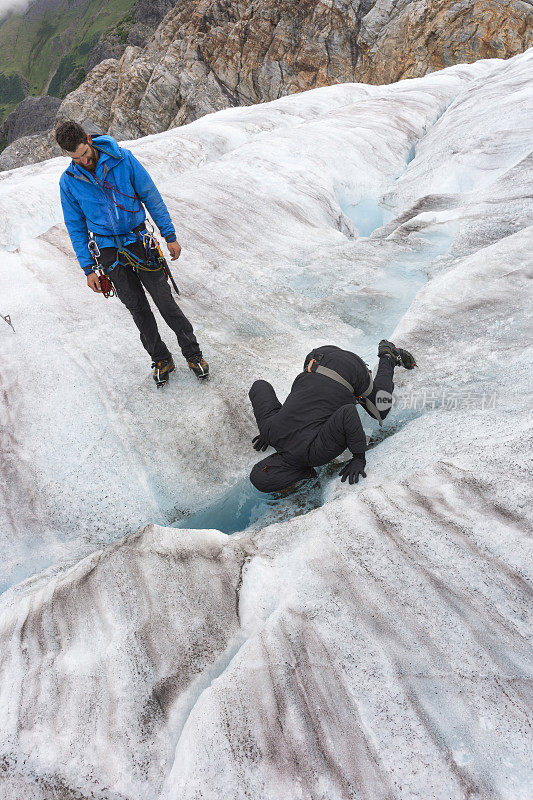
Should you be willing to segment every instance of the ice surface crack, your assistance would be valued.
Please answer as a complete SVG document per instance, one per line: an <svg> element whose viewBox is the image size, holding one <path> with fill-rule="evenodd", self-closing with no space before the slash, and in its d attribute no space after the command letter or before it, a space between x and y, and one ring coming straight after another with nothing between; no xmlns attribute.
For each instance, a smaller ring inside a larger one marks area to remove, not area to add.
<svg viewBox="0 0 533 800"><path fill-rule="evenodd" d="M250 637L241 627L241 616L239 607L240 603L240 597L245 571L255 554L251 553L245 556L241 562L235 589L235 610L240 629L226 648L211 666L202 672L190 688L191 695L180 715L181 720L177 726L175 752L178 753L185 729L190 718L206 693L218 678L222 677L231 667L235 659Z"/></svg>

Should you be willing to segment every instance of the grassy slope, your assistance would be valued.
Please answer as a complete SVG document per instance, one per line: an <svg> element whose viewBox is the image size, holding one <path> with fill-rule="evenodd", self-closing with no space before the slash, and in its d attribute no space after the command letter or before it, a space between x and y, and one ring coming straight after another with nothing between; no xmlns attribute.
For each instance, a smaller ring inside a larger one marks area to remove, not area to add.
<svg viewBox="0 0 533 800"><path fill-rule="evenodd" d="M11 14L0 23L0 123L23 99L21 78L28 82L30 94L38 95L45 93L58 95L60 86L64 79L77 70L81 71L87 55L102 32L114 32L125 37L132 22L132 10L136 0L82 0L75 5L69 0L59 0L54 9L38 13L39 0L24 14Z"/></svg>

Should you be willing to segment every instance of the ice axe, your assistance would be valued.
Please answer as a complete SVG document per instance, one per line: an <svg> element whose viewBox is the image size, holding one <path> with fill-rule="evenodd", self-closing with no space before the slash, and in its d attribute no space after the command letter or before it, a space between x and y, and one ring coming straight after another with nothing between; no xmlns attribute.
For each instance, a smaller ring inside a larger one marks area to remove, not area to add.
<svg viewBox="0 0 533 800"><path fill-rule="evenodd" d="M4 315L6 316L0 315L0 316L12 329L14 333L15 331L14 327L11 321L10 315Z"/></svg>
<svg viewBox="0 0 533 800"><path fill-rule="evenodd" d="M175 282L158 240L155 238L153 225L147 220L146 223L146 230L147 232L142 235L142 239L145 252L157 251L157 257L164 271L168 277L177 295L181 294Z"/></svg>
<svg viewBox="0 0 533 800"><path fill-rule="evenodd" d="M156 239L157 248L159 255L162 260L163 264L163 268L167 274L172 285L177 295L180 295L180 292L175 282L169 267L168 263L165 258L162 252L159 243Z"/></svg>

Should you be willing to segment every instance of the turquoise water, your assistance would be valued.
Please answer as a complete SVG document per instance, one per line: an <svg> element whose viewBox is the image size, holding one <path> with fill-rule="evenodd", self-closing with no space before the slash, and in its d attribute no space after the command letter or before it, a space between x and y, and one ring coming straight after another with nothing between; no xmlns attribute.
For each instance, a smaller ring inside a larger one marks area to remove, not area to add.
<svg viewBox="0 0 533 800"><path fill-rule="evenodd" d="M367 197L362 199L356 204L352 204L348 202L339 200L339 204L344 214L354 222L360 237L365 238L369 236L375 230L384 224L384 215L387 215L386 210L380 206L376 199L372 197Z"/></svg>
<svg viewBox="0 0 533 800"><path fill-rule="evenodd" d="M188 529L216 529L228 534L263 527L274 522L279 522L308 512L323 505L324 468L320 468L318 477L301 483L293 490L286 493L267 494L257 491L246 477L210 505L173 522L172 527Z"/></svg>
<svg viewBox="0 0 533 800"><path fill-rule="evenodd" d="M300 483L295 489L286 493L268 494L260 492L245 478L204 509L195 511L173 522L171 526L176 528L201 530L216 529L228 534L257 529L276 522L281 522L306 513L322 506L325 500L325 491L331 481L340 480L339 473L342 466L351 456L348 451L343 457L323 467L316 468L317 477ZM420 415L421 411L409 410L401 410L394 413L394 409L382 428L362 410L361 416L368 439L368 452ZM359 484L364 487L364 478Z"/></svg>

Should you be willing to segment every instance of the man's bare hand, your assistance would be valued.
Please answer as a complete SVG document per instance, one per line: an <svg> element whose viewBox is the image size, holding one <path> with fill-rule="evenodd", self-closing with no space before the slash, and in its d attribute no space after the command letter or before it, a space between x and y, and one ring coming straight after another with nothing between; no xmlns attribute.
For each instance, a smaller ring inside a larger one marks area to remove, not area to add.
<svg viewBox="0 0 533 800"><path fill-rule="evenodd" d="M101 293L102 291L100 284L100 279L97 274L93 272L87 276L87 284L94 292Z"/></svg>
<svg viewBox="0 0 533 800"><path fill-rule="evenodd" d="M167 245L169 252L171 256L171 262L179 258L181 251L181 247L177 241L173 242L168 242Z"/></svg>

